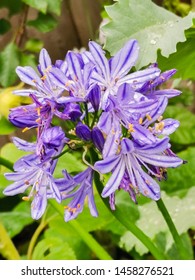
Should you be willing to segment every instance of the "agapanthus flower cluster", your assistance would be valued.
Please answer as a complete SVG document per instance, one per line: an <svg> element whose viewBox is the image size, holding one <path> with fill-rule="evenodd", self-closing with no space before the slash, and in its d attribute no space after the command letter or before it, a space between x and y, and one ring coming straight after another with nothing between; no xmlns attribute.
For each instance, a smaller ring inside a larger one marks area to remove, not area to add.
<svg viewBox="0 0 195 280"><path fill-rule="evenodd" d="M46 50L42 48L39 58L39 64L36 71L29 67L17 67L16 71L20 79L30 87L14 92L14 94L31 97L32 104L11 109L9 120L24 131L35 128L37 137L36 142L32 143L15 137L13 141L17 148L28 152L28 154L17 161L14 166L14 172L4 174L7 179L14 182L4 190L4 195L13 195L25 193L24 200L32 200L31 209L33 218L38 219L42 216L46 208L48 199L54 199L65 206L65 221L76 218L82 211L86 201L92 216L98 216L98 211L95 204L93 184L95 171L101 175L107 173L107 182L102 190L102 198L109 197L110 209L115 209L115 193L122 189L129 194L130 198L136 203L139 195L143 195L154 200L160 199L160 188L158 182L166 178L167 168L174 168L182 164L183 160L177 157L172 151L169 136L179 127L179 121L172 119L163 119L163 114L168 103L168 99L181 94L177 89L164 89L161 85L174 75L175 69L161 73L157 64L153 64L143 70L135 71L135 64L138 57L139 47L136 40L129 40L117 54L109 59L100 45L93 41L89 41L89 50L81 53L69 51L64 60L57 60L53 65ZM87 169L77 174L69 174L67 170L62 170L61 178L55 178L54 173L60 157L66 162L66 151L73 153L78 150ZM94 163L90 156L91 152L95 154L98 160Z"/></svg>

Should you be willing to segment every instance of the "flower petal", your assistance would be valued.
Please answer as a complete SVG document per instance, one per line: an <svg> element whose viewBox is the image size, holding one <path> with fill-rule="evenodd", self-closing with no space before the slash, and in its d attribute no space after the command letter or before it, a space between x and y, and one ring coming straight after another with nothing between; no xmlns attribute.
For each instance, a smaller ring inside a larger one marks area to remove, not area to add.
<svg viewBox="0 0 195 280"><path fill-rule="evenodd" d="M183 160L178 157L174 156L159 155L153 154L149 156L148 154L143 154L138 156L140 157L139 158L143 160L143 161L147 163L155 166L168 168L169 167L176 167L182 164L183 164Z"/></svg>
<svg viewBox="0 0 195 280"><path fill-rule="evenodd" d="M91 41L90 43L89 41L89 48L93 58L95 60L97 69L99 73L101 73L106 80L109 80L110 75L110 71L108 61L105 56L104 52L101 47L100 45L99 45L95 42Z"/></svg>
<svg viewBox="0 0 195 280"><path fill-rule="evenodd" d="M36 84L42 84L42 82L40 78L37 73L36 73L32 67L28 66L23 67L19 66L16 68L16 72L19 77L21 80L22 81L27 84L34 86L36 86Z"/></svg>
<svg viewBox="0 0 195 280"><path fill-rule="evenodd" d="M106 197L109 196L117 190L120 184L125 172L125 164L122 159L120 161L113 172L109 180L105 186L102 192L102 197Z"/></svg>
<svg viewBox="0 0 195 280"><path fill-rule="evenodd" d="M40 68L41 66L41 70L44 74L45 70L47 70L48 67L51 66L52 62L51 64L51 59L46 49L43 48L40 52L39 58Z"/></svg>
<svg viewBox="0 0 195 280"><path fill-rule="evenodd" d="M127 74L130 70L135 64L138 57L139 48L136 40L130 40L125 44L123 48L118 51L113 58L111 58L109 62L111 71L111 77L114 78L120 78Z"/></svg>
<svg viewBox="0 0 195 280"><path fill-rule="evenodd" d="M100 161L97 161L94 166L100 173L104 174L109 172L114 169L117 164L118 164L120 160L120 156L119 156L113 155L115 156L112 156Z"/></svg>

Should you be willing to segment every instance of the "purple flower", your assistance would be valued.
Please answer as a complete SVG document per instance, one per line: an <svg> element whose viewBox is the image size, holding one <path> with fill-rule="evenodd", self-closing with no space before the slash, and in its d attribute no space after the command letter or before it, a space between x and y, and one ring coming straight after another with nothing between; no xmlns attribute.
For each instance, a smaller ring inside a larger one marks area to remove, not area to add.
<svg viewBox="0 0 195 280"><path fill-rule="evenodd" d="M65 221L68 221L76 218L83 210L85 199L88 198L88 204L90 212L92 216L96 217L99 215L98 214L94 200L93 187L92 183L93 181L93 171L91 168L87 168L86 170L80 173L73 177L71 177L65 171L64 174L65 178L70 183L72 179L72 184L61 186L60 191L61 191L63 200L65 199L72 198L72 199L69 204L65 207Z"/></svg>
<svg viewBox="0 0 195 280"><path fill-rule="evenodd" d="M111 95L116 95L120 85L127 83L131 85L132 90L137 91L142 88L145 83L158 76L159 76L160 72L158 68L154 67L128 74L131 69L135 64L138 57L138 53L139 49L138 44L136 40L129 40L121 50L116 53L114 57L109 60L105 57L104 51L102 50L101 46L94 42L89 42L89 48L92 55L95 66L96 71L93 71L91 78L93 84L97 84L105 89L103 93L102 102L102 108L106 109L109 103L108 97Z"/></svg>
<svg viewBox="0 0 195 280"><path fill-rule="evenodd" d="M55 149L68 142L68 138L65 137L65 133L63 131L61 127L59 127L55 126L57 127L52 127L46 130L45 131L42 136L41 138L42 138L43 145L48 149Z"/></svg>
<svg viewBox="0 0 195 280"><path fill-rule="evenodd" d="M43 214L46 208L47 204L47 200L48 196L56 199L57 202L60 203L62 199L61 194L51 172L52 168L52 162L46 157L44 161L40 161L40 159L37 155L34 154L25 156L17 161L14 165L14 173L6 173L5 176L8 180L16 181L10 185L2 192L6 195L11 196L18 194L23 193L31 186L32 186L31 190L29 194L22 199L26 200L30 200L33 196L33 200L31 206L31 214L33 219L39 219Z"/></svg>
<svg viewBox="0 0 195 280"><path fill-rule="evenodd" d="M162 138L164 139L159 139L154 143L150 145L140 146L129 139L125 138L121 141L121 149L120 153L106 158L104 160L96 162L94 167L103 174L111 172L113 173L104 188L102 194L103 198L112 195L118 188L123 188L127 191L128 186L126 182L128 177L129 188L128 192L131 192L130 188L133 189L133 195L129 194L134 198L134 194L140 193L154 200L158 200L160 197L160 188L156 181L152 177L158 178L162 176L161 174L157 174L152 170L151 166L155 168L155 167L163 169L169 167L176 167L182 164L183 160L175 156L167 155L166 150L170 148L169 141L169 137ZM144 169L148 171L148 173L145 172Z"/></svg>

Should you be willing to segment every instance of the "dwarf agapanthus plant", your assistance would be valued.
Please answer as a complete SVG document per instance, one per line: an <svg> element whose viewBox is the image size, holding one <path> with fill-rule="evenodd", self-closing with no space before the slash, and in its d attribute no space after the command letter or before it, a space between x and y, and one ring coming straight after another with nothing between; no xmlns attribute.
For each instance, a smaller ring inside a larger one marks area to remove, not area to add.
<svg viewBox="0 0 195 280"><path fill-rule="evenodd" d="M14 166L14 173L6 173L4 177L14 182L4 190L4 195L13 195L21 193L25 193L23 200L32 200L32 217L37 220L42 216L46 208L48 199L54 199L65 206L65 222L75 218L83 211L86 199L92 216L98 217L98 210L95 205L94 192L94 174L99 173L101 179L106 173L109 177L101 192L103 198L109 197L110 208L115 210L115 195L121 189L129 194L130 197L136 204L140 195L146 196L156 201L160 199L160 189L158 181L166 179L167 168L174 168L182 164L183 160L177 157L171 149L169 134L173 133L179 125L179 121L172 119L163 119L163 114L168 103L168 99L180 94L180 91L173 89L162 89L161 84L168 80L175 73L175 69L162 73L156 63L143 70L133 71L139 52L139 47L136 40L130 40L125 45L116 55L108 59L100 45L93 41L89 41L89 50L82 53L68 52L64 61L57 60L53 65L45 48L40 52L38 72L30 67L17 67L16 71L20 79L30 87L14 93L18 95L29 96L32 100L32 104L11 109L9 119L16 126L21 128L25 131L36 127L37 139L33 144L18 138L13 139L14 144L19 148L30 153L17 161ZM73 153L78 150L81 154L81 158L86 166L85 170L77 174L69 174L67 170L62 170L61 178L55 178L54 174L59 158L63 157L66 162L66 151Z"/></svg>

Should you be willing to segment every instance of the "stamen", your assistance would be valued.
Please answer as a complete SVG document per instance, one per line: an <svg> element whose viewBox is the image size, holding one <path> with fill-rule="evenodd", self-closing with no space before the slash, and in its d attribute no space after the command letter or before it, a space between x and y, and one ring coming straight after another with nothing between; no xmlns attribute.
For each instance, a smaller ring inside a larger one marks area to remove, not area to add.
<svg viewBox="0 0 195 280"><path fill-rule="evenodd" d="M43 81L47 78L45 74L44 76L41 77L41 81L42 79Z"/></svg>
<svg viewBox="0 0 195 280"><path fill-rule="evenodd" d="M38 123L41 121L41 118L39 118L34 121Z"/></svg>
<svg viewBox="0 0 195 280"><path fill-rule="evenodd" d="M160 123L162 121L163 117L162 115L157 119Z"/></svg>
<svg viewBox="0 0 195 280"><path fill-rule="evenodd" d="M139 121L140 126L143 122L143 118L140 118Z"/></svg>
<svg viewBox="0 0 195 280"><path fill-rule="evenodd" d="M22 200L27 201L29 201L30 200L28 196L24 196L23 195Z"/></svg>
<svg viewBox="0 0 195 280"><path fill-rule="evenodd" d="M133 133L131 132L135 132L133 124L129 124L129 127L128 132Z"/></svg>
<svg viewBox="0 0 195 280"><path fill-rule="evenodd" d="M152 120L152 117L148 114L146 114L146 118L150 121Z"/></svg>
<svg viewBox="0 0 195 280"><path fill-rule="evenodd" d="M22 131L23 133L29 130L30 128L29 127L25 127Z"/></svg>

